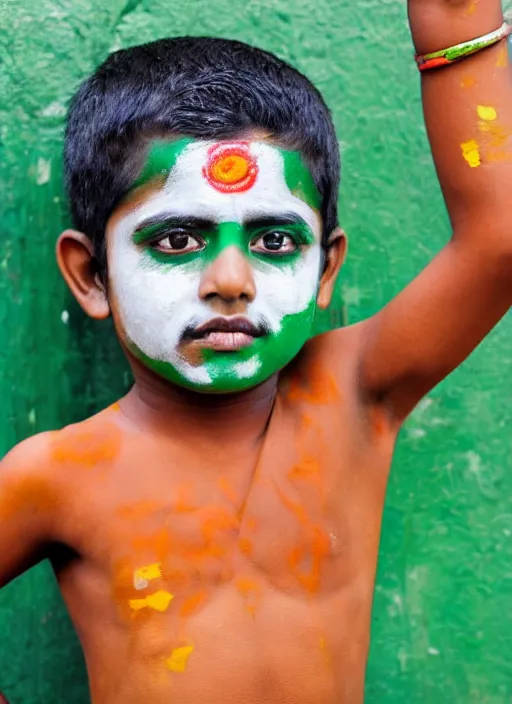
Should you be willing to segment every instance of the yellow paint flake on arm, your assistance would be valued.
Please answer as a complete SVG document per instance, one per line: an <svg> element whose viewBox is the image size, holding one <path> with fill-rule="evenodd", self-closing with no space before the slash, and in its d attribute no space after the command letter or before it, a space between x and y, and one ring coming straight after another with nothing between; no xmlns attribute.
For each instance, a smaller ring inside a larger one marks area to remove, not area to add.
<svg viewBox="0 0 512 704"><path fill-rule="evenodd" d="M478 144L475 139L461 144L462 154L464 158L472 169L481 165L480 153Z"/></svg>
<svg viewBox="0 0 512 704"><path fill-rule="evenodd" d="M497 112L495 108L491 106L477 105L477 112L480 119L486 121L493 121L497 119Z"/></svg>
<svg viewBox="0 0 512 704"><path fill-rule="evenodd" d="M137 611L147 607L160 612L165 612L174 597L172 594L163 590L159 590L153 594L149 595L145 598L141 599L133 599L129 600L130 609Z"/></svg>
<svg viewBox="0 0 512 704"><path fill-rule="evenodd" d="M166 661L167 668L173 672L184 672L187 666L187 663L190 656L194 649L193 646L183 646L173 649L170 657Z"/></svg>

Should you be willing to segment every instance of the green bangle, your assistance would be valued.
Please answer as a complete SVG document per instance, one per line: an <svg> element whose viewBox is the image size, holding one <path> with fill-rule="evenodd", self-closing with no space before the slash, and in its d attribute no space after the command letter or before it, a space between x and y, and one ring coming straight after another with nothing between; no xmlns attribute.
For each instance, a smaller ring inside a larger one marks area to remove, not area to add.
<svg viewBox="0 0 512 704"><path fill-rule="evenodd" d="M501 27L494 31L482 36L439 51L421 55L416 55L415 59L420 72L452 64L495 44L507 37L512 33L512 27L505 21Z"/></svg>

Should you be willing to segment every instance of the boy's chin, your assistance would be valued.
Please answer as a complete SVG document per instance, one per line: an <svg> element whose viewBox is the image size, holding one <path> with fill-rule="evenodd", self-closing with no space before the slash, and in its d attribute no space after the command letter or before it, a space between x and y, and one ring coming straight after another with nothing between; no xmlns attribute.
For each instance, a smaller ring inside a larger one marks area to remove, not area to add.
<svg viewBox="0 0 512 704"><path fill-rule="evenodd" d="M164 382L202 395L218 395L235 394L249 390L260 385L276 374L280 370L266 365L261 366L255 362L247 361L229 364L224 363L218 367L214 364L203 364L196 367L187 364L187 370L180 369L171 363L149 358L139 350L131 350L131 355L138 359L139 375L142 370L140 364L154 377L159 377ZM138 376L132 365L136 377Z"/></svg>

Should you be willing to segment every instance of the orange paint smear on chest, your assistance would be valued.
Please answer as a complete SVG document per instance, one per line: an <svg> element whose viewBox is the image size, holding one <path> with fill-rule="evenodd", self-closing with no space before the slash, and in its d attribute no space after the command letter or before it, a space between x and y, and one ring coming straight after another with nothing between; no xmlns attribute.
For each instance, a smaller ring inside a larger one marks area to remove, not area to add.
<svg viewBox="0 0 512 704"><path fill-rule="evenodd" d="M205 603L207 598L207 594L205 590L201 590L201 591L188 595L183 601L179 610L179 615L183 618L187 618L199 611Z"/></svg>
<svg viewBox="0 0 512 704"><path fill-rule="evenodd" d="M213 506L207 509L205 518L203 520L201 530L205 543L205 550L208 555L220 556L225 554L226 547L221 545L218 540L219 533L223 533L226 537L230 535L234 536L239 532L240 524L238 517L224 508L219 506Z"/></svg>
<svg viewBox="0 0 512 704"><path fill-rule="evenodd" d="M147 500L121 506L116 509L116 515L120 518L130 521L134 521L143 520L150 517L163 508L162 503L154 501Z"/></svg>
<svg viewBox="0 0 512 704"><path fill-rule="evenodd" d="M235 490L233 486L226 477L222 476L218 478L217 483L220 490L228 500L237 506L239 499Z"/></svg>
<svg viewBox="0 0 512 704"><path fill-rule="evenodd" d="M236 580L235 585L238 591L246 603L245 604L246 608L253 617L261 600L261 585L253 579L241 576Z"/></svg>
<svg viewBox="0 0 512 704"><path fill-rule="evenodd" d="M340 392L333 373L324 369L318 364L310 364L302 377L294 376L290 379L286 395L287 400L293 402L302 401L315 405L332 403L340 398Z"/></svg>
<svg viewBox="0 0 512 704"><path fill-rule="evenodd" d="M193 495L192 486L187 483L181 483L176 488L176 499L173 508L179 513L186 513L195 511L198 507L196 503L195 504L192 497Z"/></svg>
<svg viewBox="0 0 512 704"><path fill-rule="evenodd" d="M104 466L114 460L117 456L121 446L122 434L119 428L112 423L105 423L101 426L90 424L88 428L86 423L80 426L67 428L60 432L52 443L51 455L54 462L89 468L93 468L100 465Z"/></svg>
<svg viewBox="0 0 512 704"><path fill-rule="evenodd" d="M309 486L311 490L315 491L320 501L322 509L325 504L325 496L319 459L312 457L305 457L288 472L288 478L292 481L296 481L305 483Z"/></svg>
<svg viewBox="0 0 512 704"><path fill-rule="evenodd" d="M288 564L293 574L306 590L312 593L318 592L320 586L322 561L330 554L330 542L328 534L322 526L315 523L308 516L305 507L285 494L276 483L275 488L280 499L286 508L295 515L304 532L304 538L301 544L293 548L288 557Z"/></svg>

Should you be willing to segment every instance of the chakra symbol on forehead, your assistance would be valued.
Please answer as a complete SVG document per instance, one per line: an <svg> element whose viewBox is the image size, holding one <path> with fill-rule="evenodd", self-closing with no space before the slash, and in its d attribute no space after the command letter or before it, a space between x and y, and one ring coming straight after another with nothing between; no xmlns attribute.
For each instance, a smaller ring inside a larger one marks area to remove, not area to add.
<svg viewBox="0 0 512 704"><path fill-rule="evenodd" d="M248 143L238 142L239 143L213 145L208 152L207 163L203 170L203 174L212 187L223 193L238 193L246 191L254 185L258 175L258 166L255 158L250 152Z"/></svg>

